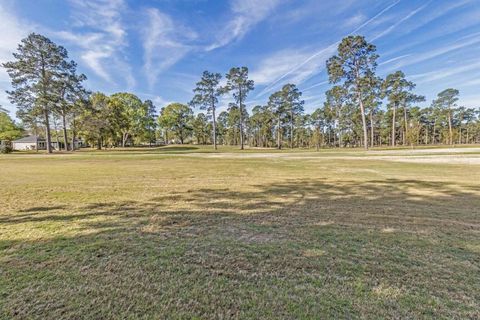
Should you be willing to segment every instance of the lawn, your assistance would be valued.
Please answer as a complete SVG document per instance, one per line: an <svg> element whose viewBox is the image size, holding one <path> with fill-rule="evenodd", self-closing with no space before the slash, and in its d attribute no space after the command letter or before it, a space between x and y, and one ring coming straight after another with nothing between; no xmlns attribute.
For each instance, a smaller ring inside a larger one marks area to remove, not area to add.
<svg viewBox="0 0 480 320"><path fill-rule="evenodd" d="M174 146L152 150L142 149L94 152L84 151L73 154L16 154L0 156L0 319L129 319L240 318L244 319L391 318L480 318L480 160L480 149L424 151L378 151L330 150L317 152L249 150L242 154L231 148L222 148L217 154L208 148Z"/></svg>

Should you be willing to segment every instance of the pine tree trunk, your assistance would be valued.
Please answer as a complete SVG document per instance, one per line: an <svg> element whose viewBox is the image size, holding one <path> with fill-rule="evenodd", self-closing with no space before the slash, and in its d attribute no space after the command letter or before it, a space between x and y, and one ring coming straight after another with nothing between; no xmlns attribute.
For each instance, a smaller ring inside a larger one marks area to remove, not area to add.
<svg viewBox="0 0 480 320"><path fill-rule="evenodd" d="M370 120L371 130L370 129L371 136L371 145L373 148L374 144L374 128L373 117L373 113L371 110L370 115Z"/></svg>
<svg viewBox="0 0 480 320"><path fill-rule="evenodd" d="M216 118L215 111L215 107L212 103L212 107L213 123L213 138L214 150L217 150L217 146L216 129Z"/></svg>
<svg viewBox="0 0 480 320"><path fill-rule="evenodd" d="M122 138L122 148L125 148L127 139L128 139L128 133L123 133Z"/></svg>
<svg viewBox="0 0 480 320"><path fill-rule="evenodd" d="M44 104L44 112L46 131L46 143L47 153L52 153L51 138L50 128L48 103ZM45 67L45 63L44 58L42 53L41 65L42 81L42 86L43 98L46 98L47 88L47 81Z"/></svg>
<svg viewBox="0 0 480 320"><path fill-rule="evenodd" d="M60 145L59 138L58 130L56 128L55 130L56 136L56 140L58 148L60 149Z"/></svg>
<svg viewBox="0 0 480 320"><path fill-rule="evenodd" d="M363 127L364 145L365 150L368 150L368 141L367 126L366 122L365 111L362 99L361 100L361 95L359 95L359 99L361 112L362 120Z"/></svg>
<svg viewBox="0 0 480 320"><path fill-rule="evenodd" d="M240 120L240 138L241 150L244 150L244 145L243 128L243 113L242 102L243 102L242 98L242 94L241 87L239 89L239 102Z"/></svg>
<svg viewBox="0 0 480 320"><path fill-rule="evenodd" d="M333 146L336 147L337 143L337 137L336 130L333 130Z"/></svg>
<svg viewBox="0 0 480 320"><path fill-rule="evenodd" d="M405 125L403 141L404 146L406 144L406 140L408 136L408 128L407 111L407 106L405 102L404 105L404 127Z"/></svg>
<svg viewBox="0 0 480 320"><path fill-rule="evenodd" d="M342 131L343 130L339 129L339 147L341 147L342 149L343 145L343 138Z"/></svg>
<svg viewBox="0 0 480 320"><path fill-rule="evenodd" d="M69 150L68 143L67 130L66 125L66 121L64 112L62 112L62 125L64 140L65 144L64 148L67 152ZM72 145L72 150L74 149Z"/></svg>
<svg viewBox="0 0 480 320"><path fill-rule="evenodd" d="M76 130L72 129L71 145L72 146L71 150L74 151L75 149L75 142L76 138L75 135L75 131Z"/></svg>
<svg viewBox="0 0 480 320"><path fill-rule="evenodd" d="M46 130L46 141L47 153L52 153L51 138L50 128L49 117L49 113L47 108L45 108L44 111L45 122Z"/></svg>
<svg viewBox="0 0 480 320"><path fill-rule="evenodd" d="M294 146L294 129L293 112L291 109L290 116L290 148L293 148Z"/></svg>
<svg viewBox="0 0 480 320"><path fill-rule="evenodd" d="M71 150L74 151L75 151L76 132L75 129L76 129L75 122L75 114L73 114L73 120L71 129L72 133L71 141Z"/></svg>
<svg viewBox="0 0 480 320"><path fill-rule="evenodd" d="M281 128L280 130L281 123L280 116L278 117L277 132L277 148L280 150L282 148L281 143Z"/></svg>
<svg viewBox="0 0 480 320"><path fill-rule="evenodd" d="M364 146L365 150L368 150L368 141L367 126L365 114L365 110L362 98L361 89L359 81L360 77L358 66L356 66L356 77L357 77L356 81L357 97L358 97L361 111L361 115L363 128L363 138Z"/></svg>
<svg viewBox="0 0 480 320"><path fill-rule="evenodd" d="M391 146L394 147L395 147L396 141L396 103L393 104L392 121L392 125L391 142Z"/></svg>
<svg viewBox="0 0 480 320"><path fill-rule="evenodd" d="M452 125L451 112L449 109L448 114L448 118L449 134L449 144L452 145L453 145L453 132Z"/></svg>

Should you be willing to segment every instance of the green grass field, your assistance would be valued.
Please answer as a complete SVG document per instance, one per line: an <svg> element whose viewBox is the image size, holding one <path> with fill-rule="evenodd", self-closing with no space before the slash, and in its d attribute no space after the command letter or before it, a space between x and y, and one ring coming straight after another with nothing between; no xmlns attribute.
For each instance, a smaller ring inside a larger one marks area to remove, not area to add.
<svg viewBox="0 0 480 320"><path fill-rule="evenodd" d="M155 150L143 149L48 155L19 153L0 157L0 319L191 319L227 318L296 319L339 318L480 318L480 152L478 148L386 151L327 150L318 152L249 150L241 154L232 148L223 148L216 154L206 147L174 146Z"/></svg>

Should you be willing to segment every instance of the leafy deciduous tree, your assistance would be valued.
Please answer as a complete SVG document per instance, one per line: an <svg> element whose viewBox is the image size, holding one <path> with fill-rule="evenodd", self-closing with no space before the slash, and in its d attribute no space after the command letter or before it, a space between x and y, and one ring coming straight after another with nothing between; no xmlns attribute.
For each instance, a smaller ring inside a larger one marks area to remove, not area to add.
<svg viewBox="0 0 480 320"><path fill-rule="evenodd" d="M183 144L188 133L192 130L191 125L191 121L193 117L193 112L189 106L184 104L176 103L172 103L162 109L159 118L159 122L160 126L166 130L174 133L176 137L180 140L181 144ZM166 138L168 141L168 134L166 134Z"/></svg>

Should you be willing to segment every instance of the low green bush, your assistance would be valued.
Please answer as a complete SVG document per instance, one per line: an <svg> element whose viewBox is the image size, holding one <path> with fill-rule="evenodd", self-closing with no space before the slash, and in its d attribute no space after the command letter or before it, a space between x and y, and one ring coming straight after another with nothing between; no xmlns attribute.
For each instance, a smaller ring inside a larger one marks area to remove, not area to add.
<svg viewBox="0 0 480 320"><path fill-rule="evenodd" d="M8 145L3 144L1 145L0 146L0 154L7 154L13 152L13 148L12 147Z"/></svg>

